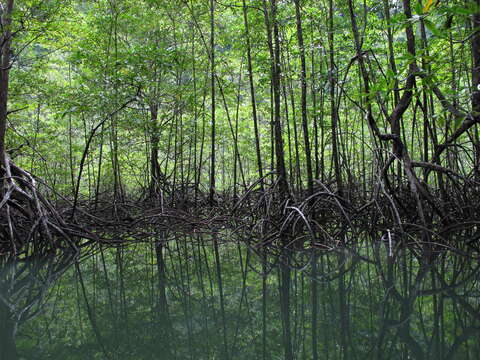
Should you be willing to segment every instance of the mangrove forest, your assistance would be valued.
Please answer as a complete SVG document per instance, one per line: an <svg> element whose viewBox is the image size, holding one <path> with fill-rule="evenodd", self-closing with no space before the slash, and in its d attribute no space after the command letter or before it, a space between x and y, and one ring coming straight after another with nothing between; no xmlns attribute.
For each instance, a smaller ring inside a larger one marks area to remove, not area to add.
<svg viewBox="0 0 480 360"><path fill-rule="evenodd" d="M0 360L42 359L223 359L301 360L336 359L479 359L480 351L480 0L0 0Z"/></svg>

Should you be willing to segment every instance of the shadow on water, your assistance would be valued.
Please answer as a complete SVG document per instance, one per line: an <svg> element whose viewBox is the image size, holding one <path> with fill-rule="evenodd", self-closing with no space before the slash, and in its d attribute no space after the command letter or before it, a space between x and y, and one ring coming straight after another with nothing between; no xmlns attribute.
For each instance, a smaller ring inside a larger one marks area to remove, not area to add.
<svg viewBox="0 0 480 360"><path fill-rule="evenodd" d="M353 251L339 248L334 251L278 251L274 254L215 236L198 235L176 236L161 234L149 243L115 248L102 248L79 263L68 255L18 262L0 259L0 359L312 359L477 359L480 352L480 312L479 261L447 252L426 257L407 249L398 249L393 253L378 242L365 242L364 248Z"/></svg>

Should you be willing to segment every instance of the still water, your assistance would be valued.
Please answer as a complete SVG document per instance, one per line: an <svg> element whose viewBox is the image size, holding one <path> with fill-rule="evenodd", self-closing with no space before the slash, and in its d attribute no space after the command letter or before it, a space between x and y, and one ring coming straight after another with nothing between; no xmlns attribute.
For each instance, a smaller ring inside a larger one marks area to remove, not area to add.
<svg viewBox="0 0 480 360"><path fill-rule="evenodd" d="M391 255L382 244L370 242L354 250L288 252L270 251L266 253L255 248L205 236L162 237L148 244L136 244L119 248L104 248L80 257L62 253L54 257L15 262L0 258L0 359L325 359L480 359L480 297L478 261L448 253L437 254L434 259L421 256L413 251L398 249Z"/></svg>

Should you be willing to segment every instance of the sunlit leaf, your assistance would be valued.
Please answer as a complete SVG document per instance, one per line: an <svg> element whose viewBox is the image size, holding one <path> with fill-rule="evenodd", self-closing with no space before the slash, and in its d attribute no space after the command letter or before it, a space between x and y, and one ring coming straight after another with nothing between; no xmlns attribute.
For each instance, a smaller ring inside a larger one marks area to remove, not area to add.
<svg viewBox="0 0 480 360"><path fill-rule="evenodd" d="M423 13L428 13L430 9L433 4L433 0L427 0L427 1L423 8Z"/></svg>

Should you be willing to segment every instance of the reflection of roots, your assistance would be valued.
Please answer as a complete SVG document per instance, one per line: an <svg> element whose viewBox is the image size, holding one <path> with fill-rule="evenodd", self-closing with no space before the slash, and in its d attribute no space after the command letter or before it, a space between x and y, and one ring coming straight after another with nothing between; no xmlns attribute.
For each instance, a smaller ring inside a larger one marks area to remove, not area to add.
<svg viewBox="0 0 480 360"><path fill-rule="evenodd" d="M39 257L31 256L26 261L4 256L0 257L0 337L0 359L17 359L15 340L16 331L24 323L34 318L44 310L48 300L48 294L55 282L78 258L76 253L59 251L55 254Z"/></svg>
<svg viewBox="0 0 480 360"><path fill-rule="evenodd" d="M0 172L1 176L0 181L0 253L11 252L18 254L24 250L28 251L30 246L34 247L29 249L39 252L52 250L63 246L63 240L71 247L75 246L69 234L68 227L60 215L53 207L37 190L37 184L33 176L13 163L6 155L4 165Z"/></svg>

